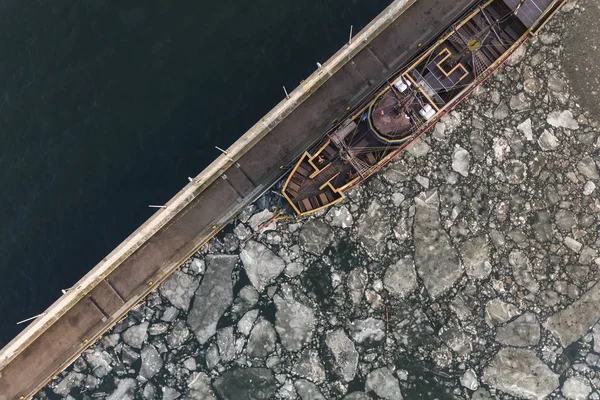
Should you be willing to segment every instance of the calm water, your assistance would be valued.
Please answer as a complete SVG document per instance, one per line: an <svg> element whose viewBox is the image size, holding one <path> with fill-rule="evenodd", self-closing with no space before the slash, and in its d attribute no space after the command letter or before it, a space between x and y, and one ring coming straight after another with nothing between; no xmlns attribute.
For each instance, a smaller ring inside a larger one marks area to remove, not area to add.
<svg viewBox="0 0 600 400"><path fill-rule="evenodd" d="M126 2L106 0L0 0L0 236L0 347L7 343L24 325L16 326L15 322L41 312L91 268L152 214L147 205L164 203L219 154L213 146L227 147L283 97L282 84L292 89L346 41L351 23L357 32L392 0L269 0L208 2L204 0L131 0Z"/></svg>

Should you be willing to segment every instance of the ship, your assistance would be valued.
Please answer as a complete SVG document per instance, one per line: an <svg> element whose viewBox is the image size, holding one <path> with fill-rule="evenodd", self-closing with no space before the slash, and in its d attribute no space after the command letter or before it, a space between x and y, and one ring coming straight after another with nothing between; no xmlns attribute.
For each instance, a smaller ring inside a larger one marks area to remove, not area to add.
<svg viewBox="0 0 600 400"><path fill-rule="evenodd" d="M494 73L518 48L535 35L567 0L483 0L453 22L447 30L390 76L364 100L348 112L345 117L331 127L316 144L304 152L285 179L281 192L284 210L295 216L305 216L341 202L347 192L379 170L421 135L428 131L441 118Z"/></svg>

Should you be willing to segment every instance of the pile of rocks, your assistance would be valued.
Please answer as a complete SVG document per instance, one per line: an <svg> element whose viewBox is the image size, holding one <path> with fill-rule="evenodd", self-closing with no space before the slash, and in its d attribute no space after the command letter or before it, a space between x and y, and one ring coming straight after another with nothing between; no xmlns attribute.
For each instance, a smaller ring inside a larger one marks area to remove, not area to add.
<svg viewBox="0 0 600 400"><path fill-rule="evenodd" d="M415 143L387 168L350 193L345 202L305 221L285 220L264 227L261 223L270 219L274 200L266 196L243 212L230 231L222 234L195 256L40 393L36 398L99 399L349 399L488 399L535 398L600 399L600 286L597 282L600 265L600 200L598 196L600 136L599 125L580 109L561 66L563 51L562 34L585 8L571 1L541 34L516 53L497 74L434 127L434 132Z"/></svg>

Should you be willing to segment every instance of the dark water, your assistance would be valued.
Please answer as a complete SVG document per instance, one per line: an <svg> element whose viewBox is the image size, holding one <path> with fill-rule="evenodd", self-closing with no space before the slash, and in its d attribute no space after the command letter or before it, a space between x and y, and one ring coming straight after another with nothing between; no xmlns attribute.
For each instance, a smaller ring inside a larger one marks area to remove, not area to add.
<svg viewBox="0 0 600 400"><path fill-rule="evenodd" d="M213 146L227 147L282 98L282 84L292 89L346 41L351 23L357 32L392 1L388 0L272 0L207 2L203 0L118 0L0 0L0 285L0 347L6 343L25 326L15 322L41 312L91 268L152 214L147 205L164 203L219 154Z"/></svg>

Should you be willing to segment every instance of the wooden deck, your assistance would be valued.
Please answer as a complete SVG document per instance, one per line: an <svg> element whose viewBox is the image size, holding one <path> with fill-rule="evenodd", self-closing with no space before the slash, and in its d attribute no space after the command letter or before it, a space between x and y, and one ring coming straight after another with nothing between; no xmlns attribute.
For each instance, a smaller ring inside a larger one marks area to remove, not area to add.
<svg viewBox="0 0 600 400"><path fill-rule="evenodd" d="M306 153L300 160L286 183L283 192L289 198L300 213L312 212L317 209L323 208L340 200L343 196L332 188L340 176L345 176L352 167L339 159L339 150L328 141L313 155Z"/></svg>
<svg viewBox="0 0 600 400"><path fill-rule="evenodd" d="M531 28L535 22L544 12L553 1L554 0L526 0L517 12L517 16L522 23L528 28ZM511 9L515 9L519 4L521 0L503 0L505 4L511 8Z"/></svg>

